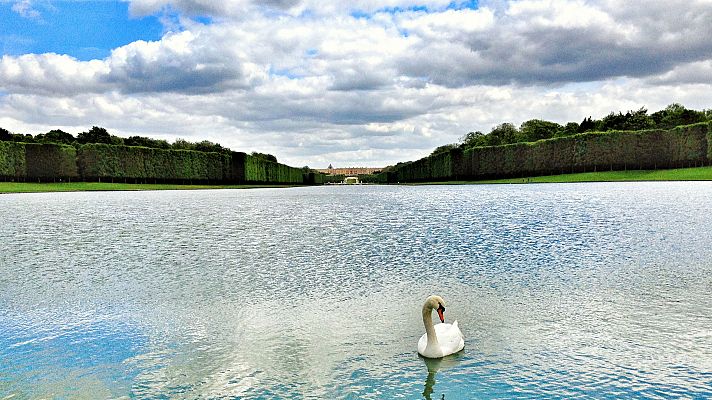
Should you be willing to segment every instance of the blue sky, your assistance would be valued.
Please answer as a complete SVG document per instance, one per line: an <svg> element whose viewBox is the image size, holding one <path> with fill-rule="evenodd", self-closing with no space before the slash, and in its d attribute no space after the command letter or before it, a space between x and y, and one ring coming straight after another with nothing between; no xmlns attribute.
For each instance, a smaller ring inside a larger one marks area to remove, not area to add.
<svg viewBox="0 0 712 400"><path fill-rule="evenodd" d="M64 1L33 4L33 10L40 14L36 17L26 17L12 10L13 2L0 2L0 48L2 54L17 55L28 53L54 53L70 55L81 60L87 60L107 57L112 49L139 40L159 40L164 32L164 28L157 16L148 16L140 18L133 18L128 15L129 2L101 1Z"/></svg>
<svg viewBox="0 0 712 400"><path fill-rule="evenodd" d="M0 0L0 127L19 133L39 134L56 128L75 134L96 125L122 137L138 135L164 139L210 140L235 150L268 152L291 166L383 166L422 157L441 145L456 142L469 131L487 131L504 121L518 125L532 118L563 123L645 107L654 112L676 102L698 110L712 108L709 94L712 90L712 0L525 0L454 1L450 0L148 0L98 1Z"/></svg>

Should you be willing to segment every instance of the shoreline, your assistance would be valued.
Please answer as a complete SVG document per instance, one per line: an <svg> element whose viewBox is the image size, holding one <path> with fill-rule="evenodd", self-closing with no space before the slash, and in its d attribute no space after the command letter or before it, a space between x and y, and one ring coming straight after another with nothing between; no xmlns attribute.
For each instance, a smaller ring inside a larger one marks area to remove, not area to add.
<svg viewBox="0 0 712 400"><path fill-rule="evenodd" d="M182 190L208 190L233 189L287 188L300 187L305 185L246 184L238 185L202 185L158 184L142 184L120 183L90 182L34 183L32 182L0 182L0 194L33 193L81 192L136 191Z"/></svg>
<svg viewBox="0 0 712 400"><path fill-rule="evenodd" d="M574 183L619 182L658 182L687 181L712 181L712 166L698 167L663 170L638 170L591 172L529 177L485 180L442 181L426 182L400 183L395 185L476 185L499 184ZM169 184L138 184L95 182L34 183L30 182L0 182L0 194L103 191L143 191L166 190L206 190L239 189L280 188L304 187L304 185L246 184L238 185L191 185Z"/></svg>
<svg viewBox="0 0 712 400"><path fill-rule="evenodd" d="M616 171L589 172L553 175L502 179L428 182L416 183L405 183L405 185L457 185L510 184L551 183L585 183L608 182L658 182L687 181L712 181L712 166L699 167L659 170L638 170Z"/></svg>

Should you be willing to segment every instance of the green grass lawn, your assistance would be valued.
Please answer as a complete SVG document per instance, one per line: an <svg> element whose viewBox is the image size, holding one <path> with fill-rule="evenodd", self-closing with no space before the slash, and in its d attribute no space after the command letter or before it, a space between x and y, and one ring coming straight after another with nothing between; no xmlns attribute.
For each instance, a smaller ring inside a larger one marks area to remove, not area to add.
<svg viewBox="0 0 712 400"><path fill-rule="evenodd" d="M208 189L235 189L289 187L285 185L188 185L166 184L134 184L95 182L50 183L32 183L0 182L0 193L24 193L57 192L92 191L131 191L154 190L185 190Z"/></svg>
<svg viewBox="0 0 712 400"><path fill-rule="evenodd" d="M712 181L712 167L691 168L662 170L640 170L595 172L519 178L477 181L452 181L427 183L423 184L513 184L536 183L602 182L647 181ZM50 192L93 191L128 191L151 190L184 190L207 189L235 189L289 187L289 185L187 185L165 184L137 184L85 182L61 183L32 183L0 182L0 193L27 193Z"/></svg>
<svg viewBox="0 0 712 400"><path fill-rule="evenodd" d="M699 167L697 168L689 168L662 170L644 170L612 171L580 173L533 177L476 181L459 181L437 182L433 184L512 184L535 183L560 183L583 182L614 182L637 181L712 181L712 167Z"/></svg>

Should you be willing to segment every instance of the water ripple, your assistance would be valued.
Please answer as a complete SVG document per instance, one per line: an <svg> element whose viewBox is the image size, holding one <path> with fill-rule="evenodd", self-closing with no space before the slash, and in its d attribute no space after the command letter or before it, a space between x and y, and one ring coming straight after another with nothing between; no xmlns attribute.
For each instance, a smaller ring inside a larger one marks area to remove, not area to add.
<svg viewBox="0 0 712 400"><path fill-rule="evenodd" d="M95 398L450 398L712 398L712 249L710 245L712 188L709 183L619 184L422 187L328 187L275 190L0 195L0 237L5 238L0 255L0 398L90 397ZM415 344L423 331L419 306L428 294L441 293L448 302L447 320L458 319L467 339L464 353L441 362L426 362L415 354Z"/></svg>

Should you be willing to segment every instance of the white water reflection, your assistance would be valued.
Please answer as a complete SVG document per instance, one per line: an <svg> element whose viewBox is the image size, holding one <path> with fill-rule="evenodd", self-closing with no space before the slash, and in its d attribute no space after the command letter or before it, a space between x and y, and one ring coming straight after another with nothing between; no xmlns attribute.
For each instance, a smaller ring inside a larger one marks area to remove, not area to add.
<svg viewBox="0 0 712 400"><path fill-rule="evenodd" d="M333 187L274 190L113 193L77 193L0 196L0 235L4 238L0 262L0 397L81 397L96 392L98 397L173 398L447 398L705 397L712 394L712 300L712 249L709 244L712 185L706 183L622 184L428 187ZM447 320L458 319L467 341L463 354L434 367L416 355L416 343L423 331L420 309L423 299L436 292L448 300Z"/></svg>

